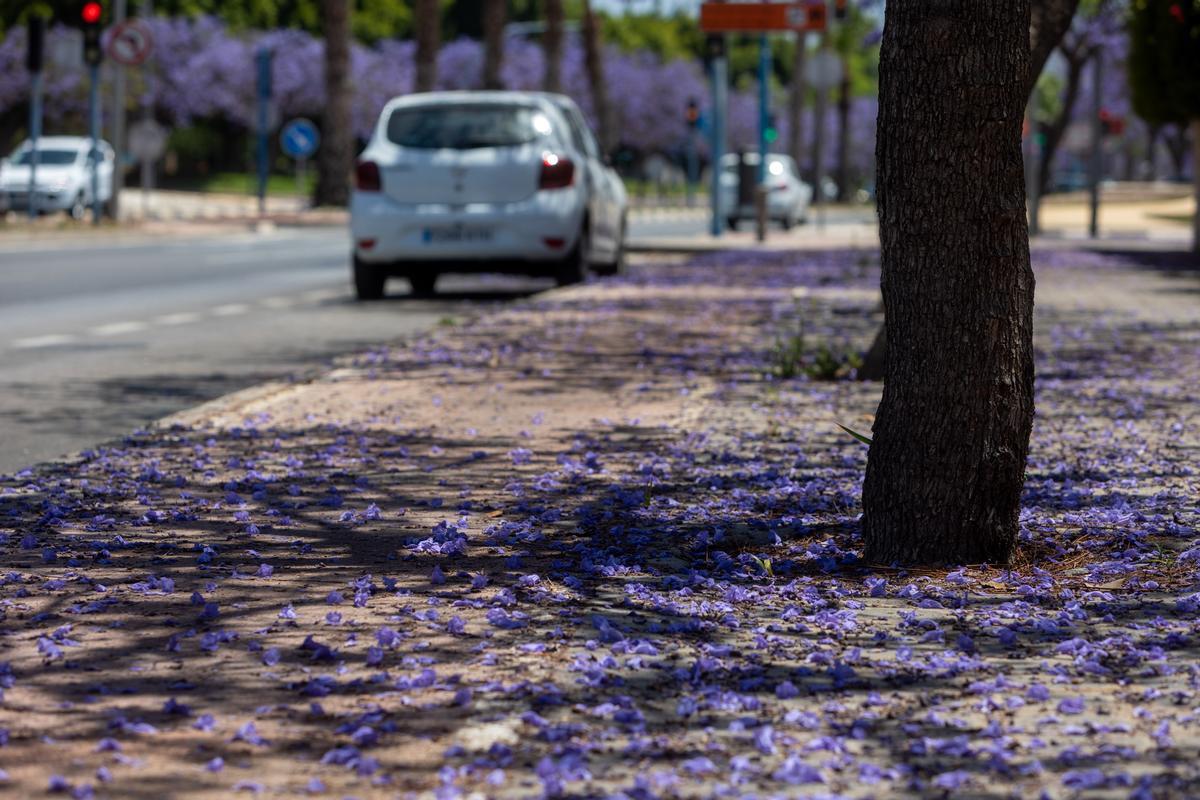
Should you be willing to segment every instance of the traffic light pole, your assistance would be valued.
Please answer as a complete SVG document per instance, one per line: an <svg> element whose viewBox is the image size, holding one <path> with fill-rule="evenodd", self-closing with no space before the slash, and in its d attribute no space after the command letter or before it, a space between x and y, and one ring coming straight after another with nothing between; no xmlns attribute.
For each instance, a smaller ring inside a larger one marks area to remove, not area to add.
<svg viewBox="0 0 1200 800"><path fill-rule="evenodd" d="M257 127L258 138L257 147L258 193L258 214L264 217L266 210L266 196L269 168L269 145L268 138L269 118L269 104L271 96L271 51L262 47L256 54L258 73L257 88L258 92Z"/></svg>
<svg viewBox="0 0 1200 800"><path fill-rule="evenodd" d="M30 136L31 149L30 154L30 170L28 196L28 213L31 220L36 219L39 208L37 190L37 174L40 157L38 142L41 134L42 117L43 76L41 71L31 73Z"/></svg>
<svg viewBox="0 0 1200 800"><path fill-rule="evenodd" d="M1089 237L1094 239L1099 237L1099 218L1100 188L1102 165L1102 142L1103 132L1101 116L1101 90L1103 63L1103 56L1101 50L1096 50L1093 55L1091 141L1091 154L1089 174L1090 206Z"/></svg>
<svg viewBox="0 0 1200 800"><path fill-rule="evenodd" d="M113 87L113 106L111 126L111 144L115 152L110 207L114 220L119 214L120 194L124 184L125 125L126 121L125 106L126 84L126 68L114 60ZM113 26L122 24L127 18L127 0L114 0Z"/></svg>
<svg viewBox="0 0 1200 800"><path fill-rule="evenodd" d="M101 159L99 147L100 111L99 96L99 68L97 64L88 65L89 81L89 133L91 141L91 173L90 177L91 189L92 221L94 225L99 225L101 216L101 203L99 195L99 166Z"/></svg>

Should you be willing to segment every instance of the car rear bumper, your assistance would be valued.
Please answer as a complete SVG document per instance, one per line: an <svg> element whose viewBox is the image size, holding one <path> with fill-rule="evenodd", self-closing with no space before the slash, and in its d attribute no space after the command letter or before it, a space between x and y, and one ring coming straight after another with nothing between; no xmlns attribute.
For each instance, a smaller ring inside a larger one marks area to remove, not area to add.
<svg viewBox="0 0 1200 800"><path fill-rule="evenodd" d="M74 196L67 192L43 192L37 192L37 208L41 211L61 211L70 207ZM28 210L30 205L28 192L14 191L0 191L0 209L18 211Z"/></svg>
<svg viewBox="0 0 1200 800"><path fill-rule="evenodd" d="M513 271L524 262L547 263L562 259L576 246L585 208L581 191L542 191L525 201L503 204L471 204L456 207L438 204L399 204L379 193L354 192L350 209L352 235L356 257L367 263L386 264L398 262L433 263L456 262L455 271Z"/></svg>

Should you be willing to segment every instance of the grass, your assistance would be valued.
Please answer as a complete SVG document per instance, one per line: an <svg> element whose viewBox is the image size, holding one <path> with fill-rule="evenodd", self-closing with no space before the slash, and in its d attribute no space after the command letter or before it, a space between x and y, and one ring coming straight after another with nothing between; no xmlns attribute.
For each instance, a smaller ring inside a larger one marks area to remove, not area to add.
<svg viewBox="0 0 1200 800"><path fill-rule="evenodd" d="M163 182L163 188L168 189L214 193L252 195L257 194L257 176L253 173L219 172L202 178L173 181L169 179ZM273 174L268 177L267 194L271 196L297 196L297 182L294 175ZM310 165L307 170L303 186L305 195L311 197L315 189L316 181L316 170Z"/></svg>

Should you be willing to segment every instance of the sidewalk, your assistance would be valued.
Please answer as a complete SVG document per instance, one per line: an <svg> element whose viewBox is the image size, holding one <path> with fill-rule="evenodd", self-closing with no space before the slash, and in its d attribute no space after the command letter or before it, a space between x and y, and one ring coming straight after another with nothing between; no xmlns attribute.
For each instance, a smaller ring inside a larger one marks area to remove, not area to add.
<svg viewBox="0 0 1200 800"><path fill-rule="evenodd" d="M1200 353L1199 273L1190 258L1158 253L1112 256L1061 249L1038 255L1038 410L1019 553L1013 568L895 571L860 564L856 516L866 450L832 424L868 429L880 387L853 381L769 380L773 344L804 320L808 345L865 348L879 322L877 256L869 250L719 253L642 259L628 277L554 291L420 338L347 357L318 381L268 385L201 407L111 446L0 481L1 651L0 761L13 797L41 797L49 788L121 798L272 796L393 797L1038 797L1186 797L1200 794L1197 638L1200 633L1198 480Z"/></svg>

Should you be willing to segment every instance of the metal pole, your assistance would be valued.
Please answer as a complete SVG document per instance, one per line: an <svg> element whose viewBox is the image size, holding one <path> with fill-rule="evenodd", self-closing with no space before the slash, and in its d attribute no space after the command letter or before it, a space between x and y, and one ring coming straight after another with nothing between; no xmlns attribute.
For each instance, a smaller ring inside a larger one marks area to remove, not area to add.
<svg viewBox="0 0 1200 800"><path fill-rule="evenodd" d="M31 74L30 136L31 147L30 154L30 171L28 195L28 213L31 220L35 219L38 212L37 173L40 157L38 146L42 124L42 110L43 78L42 73L38 71Z"/></svg>
<svg viewBox="0 0 1200 800"><path fill-rule="evenodd" d="M1102 138L1103 134L1100 116L1101 112L1101 101L1102 57L1101 52L1098 48L1093 54L1093 67L1092 126L1090 170L1089 182L1090 186L1090 213L1089 236L1094 239L1099 236L1099 218L1100 186L1102 166Z"/></svg>
<svg viewBox="0 0 1200 800"><path fill-rule="evenodd" d="M713 108L711 158L711 201L712 214L710 232L714 237L721 237L723 230L723 222L720 204L722 169L722 158L724 154L726 135L725 131L727 86L727 62L724 53L712 60L712 82Z"/></svg>
<svg viewBox="0 0 1200 800"><path fill-rule="evenodd" d="M689 126L686 136L686 155L687 183L686 187L687 203L688 208L695 206L695 198L698 166L697 151L695 136L695 130L694 126Z"/></svg>
<svg viewBox="0 0 1200 800"><path fill-rule="evenodd" d="M142 194L143 216L148 217L149 199L149 192L152 182L152 162L148 159L142 158L140 168L140 181ZM148 128L153 119L153 111L151 98L152 80L148 61L143 67L146 85L143 94L145 98L142 109L142 118ZM142 0L140 7L140 16L148 20L152 15L152 0Z"/></svg>
<svg viewBox="0 0 1200 800"><path fill-rule="evenodd" d="M769 38L765 33L760 35L759 48L758 80L759 86L759 123L758 140L759 161L756 174L755 200L756 208L756 240L761 242L766 240L767 215L766 192L767 161L769 145L767 138L770 114L769 101L769 77L771 64Z"/></svg>
<svg viewBox="0 0 1200 800"><path fill-rule="evenodd" d="M261 217L266 214L266 193L269 167L268 122L268 107L271 89L270 83L271 75L271 52L263 47L257 52L258 70L258 117L257 122L258 132L257 155L258 183L258 212Z"/></svg>
<svg viewBox="0 0 1200 800"><path fill-rule="evenodd" d="M111 127L112 145L115 155L112 180L111 208L114 219L119 218L119 199L124 180L125 101L126 85L125 66L114 62L113 113ZM127 16L127 0L115 0L113 26L123 23Z"/></svg>
<svg viewBox="0 0 1200 800"><path fill-rule="evenodd" d="M1040 199L1039 174L1039 152L1037 124L1033 114L1033 106L1032 101L1027 107L1027 122L1029 131L1025 144L1025 158L1027 201L1029 220L1029 232L1030 236L1039 234L1039 207Z"/></svg>
<svg viewBox="0 0 1200 800"><path fill-rule="evenodd" d="M91 189L92 221L94 225L99 225L101 214L101 204L99 196L99 165L101 157L98 145L100 132L99 73L98 65L89 65L89 104L91 151L91 173L90 177Z"/></svg>

